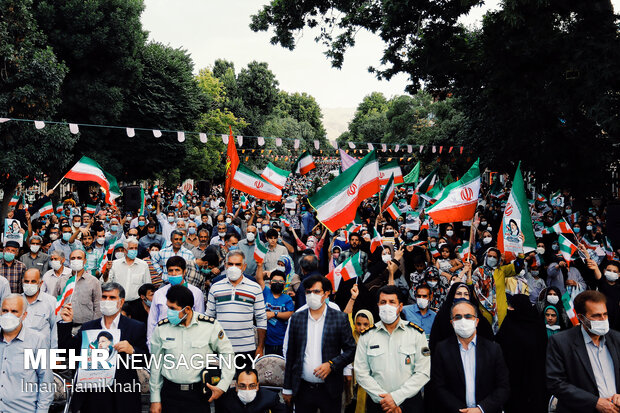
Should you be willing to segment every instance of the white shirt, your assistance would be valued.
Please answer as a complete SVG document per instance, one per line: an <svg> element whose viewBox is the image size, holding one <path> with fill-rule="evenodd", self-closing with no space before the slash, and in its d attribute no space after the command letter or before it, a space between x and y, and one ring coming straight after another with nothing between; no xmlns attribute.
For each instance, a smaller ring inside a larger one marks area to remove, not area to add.
<svg viewBox="0 0 620 413"><path fill-rule="evenodd" d="M323 312L317 321L314 319L309 310L308 317L307 336L301 378L306 381L313 383L322 383L325 381L319 378L314 375L314 370L322 364L322 343L323 331L327 309L326 305Z"/></svg>
<svg viewBox="0 0 620 413"><path fill-rule="evenodd" d="M41 291L49 294L53 295L56 288L56 285L61 276L66 275L71 275L71 269L65 266L62 266L62 273L58 277L53 269L48 270L43 276L43 282L41 287Z"/></svg>
<svg viewBox="0 0 620 413"><path fill-rule="evenodd" d="M151 278L148 265L146 262L140 259L136 258L130 266L127 262L125 258L113 260L112 268L110 270L108 281L111 282L116 282L124 287L126 294L126 301L132 301L140 298L138 292L139 287L144 284L151 283Z"/></svg>
<svg viewBox="0 0 620 413"><path fill-rule="evenodd" d="M120 319L121 314L120 310L117 314L117 315L112 322L109 329L105 325L105 317L102 317L101 319L101 323L102 329L107 330L119 329L118 328L119 323Z"/></svg>
<svg viewBox="0 0 620 413"><path fill-rule="evenodd" d="M286 358L288 343L289 331L290 323L287 323L287 326L283 343L283 353L284 358ZM340 312L341 311L337 304L329 300L328 305L328 306ZM294 312L298 312L303 311L309 308L308 305L309 304L305 304Z"/></svg>

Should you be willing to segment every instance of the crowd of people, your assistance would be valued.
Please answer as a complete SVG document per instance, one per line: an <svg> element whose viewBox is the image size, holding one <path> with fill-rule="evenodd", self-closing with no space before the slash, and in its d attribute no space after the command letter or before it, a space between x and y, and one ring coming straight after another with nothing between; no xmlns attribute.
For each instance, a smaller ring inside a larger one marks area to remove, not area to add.
<svg viewBox="0 0 620 413"><path fill-rule="evenodd" d="M496 244L505 202L494 196L481 197L473 221L436 225L408 203L413 189L400 185L396 195L401 217L378 213L378 197L366 199L358 209L359 226L353 232L344 227L332 233L319 222L307 198L317 179L323 184L328 181L328 167L320 167L306 175L289 177L281 202L265 201L232 191L232 210L227 212L224 188L215 185L209 194L183 193L181 188L147 188L144 214L101 203L92 212L72 193L62 198L62 211L33 218L38 203L48 202L49 192L29 207L20 204L7 218L20 220L24 242L5 241L0 262L0 298L2 302L0 353L0 411L43 412L51 405L53 393L21 391L21 381L50 382L49 369L25 370L22 361L24 348L82 348L82 331L120 329L120 340L112 347L123 357L168 355L176 360L198 354L234 355L238 361L236 367L221 365L215 381L203 369L150 367L150 412L209 411L212 402L217 412L279 412L294 407L296 412L423 412L452 413L547 412L551 403L558 412L620 412L620 263L606 236L606 207L575 199L565 190L560 202L532 201L531 210L538 246L509 261ZM140 391L104 391L75 394L72 410L84 412L140 412ZM261 386L255 360L268 354L285 358L281 395ZM547 230L563 217L571 226L570 240L579 246L581 258L570 260L560 253L557 233ZM325 276L357 253L362 273L335 285ZM124 384L138 379L136 370L117 368L115 380ZM73 294L56 313L57 300L73 280ZM370 248L375 231L381 238L381 246ZM264 256L256 253L258 242L267 246Z"/></svg>

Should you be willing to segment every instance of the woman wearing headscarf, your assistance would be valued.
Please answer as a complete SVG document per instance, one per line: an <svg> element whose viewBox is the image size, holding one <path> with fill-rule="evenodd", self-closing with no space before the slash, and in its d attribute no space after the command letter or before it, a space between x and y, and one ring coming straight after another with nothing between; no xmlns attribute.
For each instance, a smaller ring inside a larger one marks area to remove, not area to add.
<svg viewBox="0 0 620 413"><path fill-rule="evenodd" d="M511 390L509 399L504 406L505 413L538 412L546 412L547 402L545 388L545 365L547 336L545 327L537 312L531 304L527 295L517 294L510 297L507 314L495 338L500 345L508 370Z"/></svg>
<svg viewBox="0 0 620 413"><path fill-rule="evenodd" d="M357 283L351 290L351 298L343 312L348 314L349 321L352 329L352 334L356 344L359 338L362 333L370 328L374 325L374 318L371 312L364 309L360 310L355 313L355 317L352 317L354 303L358 296L359 292ZM367 394L363 388L357 385L354 375L354 366L351 364L345 368L343 373L346 381L345 386L345 395L347 400L344 404L348 405L352 400L356 401L354 413L364 413L366 410L366 400ZM353 411L348 406L345 411Z"/></svg>
<svg viewBox="0 0 620 413"><path fill-rule="evenodd" d="M278 260L276 269L282 271L286 275L286 279L285 284L284 293L294 296L295 293L299 286L301 282L300 277L296 274L293 266L292 259L287 255L282 255Z"/></svg>
<svg viewBox="0 0 620 413"><path fill-rule="evenodd" d="M544 310L543 314L545 322L547 336L548 338L558 333L564 329L561 324L562 320L561 315L560 317L556 307L552 305L548 305Z"/></svg>
<svg viewBox="0 0 620 413"><path fill-rule="evenodd" d="M561 325L565 326L571 326L572 324L569 319L563 306L561 298L561 293L558 287L550 286L540 291L536 304L536 308L539 314L543 314L544 309L551 305L551 306L555 307L557 312L560 317Z"/></svg>

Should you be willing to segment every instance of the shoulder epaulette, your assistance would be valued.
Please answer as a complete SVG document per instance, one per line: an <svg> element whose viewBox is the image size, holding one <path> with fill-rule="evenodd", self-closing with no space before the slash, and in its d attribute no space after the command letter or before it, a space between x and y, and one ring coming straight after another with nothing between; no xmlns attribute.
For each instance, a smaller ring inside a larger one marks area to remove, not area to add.
<svg viewBox="0 0 620 413"><path fill-rule="evenodd" d="M215 319L202 314L199 314L198 316L198 320L201 321L210 323L214 323Z"/></svg>
<svg viewBox="0 0 620 413"><path fill-rule="evenodd" d="M161 326L161 325L169 323L169 322L168 318L165 318L163 319L157 323L159 324L157 325Z"/></svg>
<svg viewBox="0 0 620 413"><path fill-rule="evenodd" d="M416 324L412 322L410 322L409 321L408 326L412 327L417 331L422 334L425 334L424 330L419 326Z"/></svg>
<svg viewBox="0 0 620 413"><path fill-rule="evenodd" d="M374 324L373 326L369 327L368 329L361 333L361 335L363 335L376 328Z"/></svg>

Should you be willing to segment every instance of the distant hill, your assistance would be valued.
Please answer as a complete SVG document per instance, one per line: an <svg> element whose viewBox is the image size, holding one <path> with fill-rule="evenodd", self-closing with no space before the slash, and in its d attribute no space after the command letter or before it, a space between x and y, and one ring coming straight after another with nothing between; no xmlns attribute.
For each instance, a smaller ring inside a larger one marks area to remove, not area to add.
<svg viewBox="0 0 620 413"><path fill-rule="evenodd" d="M348 129L348 125L355 113L355 108L321 108L323 115L323 124L326 130L328 140L333 141L337 139L340 135Z"/></svg>

